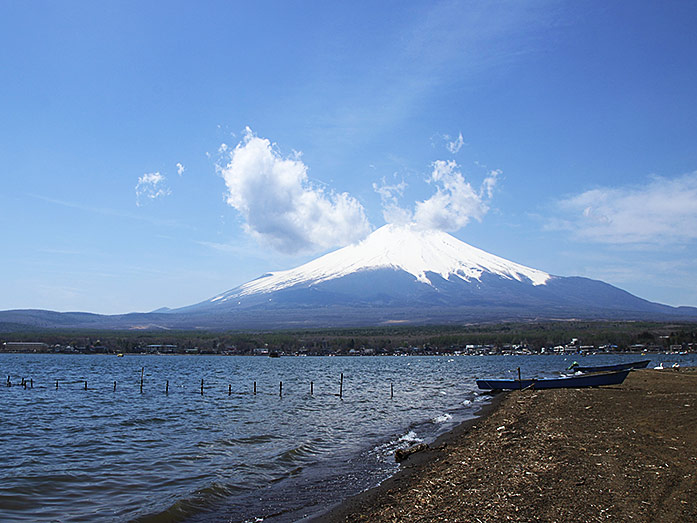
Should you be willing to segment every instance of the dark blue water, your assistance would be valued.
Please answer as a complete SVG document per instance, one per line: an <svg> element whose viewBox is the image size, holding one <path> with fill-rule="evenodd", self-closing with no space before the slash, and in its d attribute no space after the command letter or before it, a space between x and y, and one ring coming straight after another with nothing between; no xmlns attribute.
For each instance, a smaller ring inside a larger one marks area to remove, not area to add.
<svg viewBox="0 0 697 523"><path fill-rule="evenodd" d="M519 366L524 377L554 376L580 356L414 357L256 357L188 356L36 355L0 354L0 521L214 521L294 521L324 509L333 502L377 484L395 471L393 451L418 441L429 441L475 413L487 397L476 390L475 377L515 377ZM697 365L695 355L654 356L653 363ZM582 358L582 364L606 364L640 357L598 356ZM342 399L338 397L341 372L344 376ZM33 380L33 388L20 386L22 379ZM14 386L4 386L8 375ZM141 368L144 373L140 392Z"/></svg>

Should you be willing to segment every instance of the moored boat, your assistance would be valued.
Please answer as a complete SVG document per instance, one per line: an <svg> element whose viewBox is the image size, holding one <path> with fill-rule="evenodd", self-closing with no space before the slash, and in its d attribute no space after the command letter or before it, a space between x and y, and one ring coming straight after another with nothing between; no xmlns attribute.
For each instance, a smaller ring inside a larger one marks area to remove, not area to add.
<svg viewBox="0 0 697 523"><path fill-rule="evenodd" d="M600 366L580 366L575 362L570 366L569 366L567 370L575 372L587 373L620 371L622 370L646 368L650 361L651 360L643 360L641 361L631 362L612 365Z"/></svg>
<svg viewBox="0 0 697 523"><path fill-rule="evenodd" d="M629 373L631 369L627 369L622 371L566 377L542 379L494 380L477 380L477 385L480 389L489 390L515 390L528 388L541 389L596 387L606 385L616 385L621 384Z"/></svg>

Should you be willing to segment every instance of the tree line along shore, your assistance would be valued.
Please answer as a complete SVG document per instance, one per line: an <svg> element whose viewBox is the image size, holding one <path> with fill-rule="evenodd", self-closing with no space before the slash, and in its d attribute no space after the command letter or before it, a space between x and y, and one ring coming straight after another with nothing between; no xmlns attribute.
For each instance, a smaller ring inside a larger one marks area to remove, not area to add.
<svg viewBox="0 0 697 523"><path fill-rule="evenodd" d="M264 355L349 355L530 354L589 353L666 353L697 352L697 323L605 322L558 321L533 323L505 323L451 326L396 326L368 328L249 332L136 331L31 331L0 334L0 352L113 353Z"/></svg>

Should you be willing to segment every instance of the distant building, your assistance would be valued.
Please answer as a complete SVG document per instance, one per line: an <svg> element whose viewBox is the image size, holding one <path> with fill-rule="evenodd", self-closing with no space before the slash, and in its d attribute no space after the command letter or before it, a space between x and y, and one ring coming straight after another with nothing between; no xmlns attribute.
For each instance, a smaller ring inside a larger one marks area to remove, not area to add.
<svg viewBox="0 0 697 523"><path fill-rule="evenodd" d="M49 345L45 343L39 342L3 342L3 351L8 352L49 352Z"/></svg>
<svg viewBox="0 0 697 523"><path fill-rule="evenodd" d="M171 353L177 351L177 345L171 344L150 344L145 347L146 352L154 353L158 352L165 353Z"/></svg>

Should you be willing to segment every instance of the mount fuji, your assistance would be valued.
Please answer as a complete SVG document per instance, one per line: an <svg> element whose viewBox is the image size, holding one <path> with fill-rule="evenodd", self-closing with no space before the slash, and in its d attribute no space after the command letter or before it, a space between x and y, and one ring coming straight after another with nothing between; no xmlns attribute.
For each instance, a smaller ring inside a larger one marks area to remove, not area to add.
<svg viewBox="0 0 697 523"><path fill-rule="evenodd" d="M293 269L273 272L197 304L177 309L162 309L151 313L104 316L82 313L59 313L48 311L0 311L0 324L53 328L111 328L244 329L344 327L399 324L428 325L477 322L557 319L670 320L697 321L697 307L673 307L647 301L601 281L578 277L560 277L504 259L469 245L442 231L421 229L415 225L388 224L376 230L362 242L339 249Z"/></svg>
<svg viewBox="0 0 697 523"><path fill-rule="evenodd" d="M697 308L684 307L676 308L647 301L603 282L579 277L560 277L504 259L467 244L442 231L421 229L415 225L398 225L388 224L375 231L362 242L339 249L291 270L273 272L197 304L170 312L217 323L293 327L319 327L392 324L428 324L481 321L570 318L606 319L697 318Z"/></svg>

